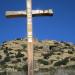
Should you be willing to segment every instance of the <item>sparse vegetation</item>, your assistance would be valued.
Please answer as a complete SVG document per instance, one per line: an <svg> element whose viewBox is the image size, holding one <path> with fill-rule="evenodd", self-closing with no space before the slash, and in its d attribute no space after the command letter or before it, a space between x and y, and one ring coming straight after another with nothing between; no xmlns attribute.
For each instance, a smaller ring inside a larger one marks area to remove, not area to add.
<svg viewBox="0 0 75 75"><path fill-rule="evenodd" d="M49 67L47 68L51 68L49 66L53 67L61 67L63 64L63 67L66 67L67 65L68 64L68 66L74 65L75 61L75 56L74 58L75 54L75 45L72 44L72 45L68 43L61 41L63 42L52 41L54 40L48 40L48 41L46 40L42 41L34 40L39 42L33 44L34 48L34 62L36 59L36 64L42 65L44 66L48 66ZM10 68L14 68L12 66L18 70L25 69L23 70L27 70L27 58L28 60L27 53L27 40L21 39L22 38L17 38L16 40L5 42L0 46L0 68L2 68L2 66L7 65L9 69ZM70 63L70 65L69 65L68 63ZM43 68L45 67L41 67Z"/></svg>

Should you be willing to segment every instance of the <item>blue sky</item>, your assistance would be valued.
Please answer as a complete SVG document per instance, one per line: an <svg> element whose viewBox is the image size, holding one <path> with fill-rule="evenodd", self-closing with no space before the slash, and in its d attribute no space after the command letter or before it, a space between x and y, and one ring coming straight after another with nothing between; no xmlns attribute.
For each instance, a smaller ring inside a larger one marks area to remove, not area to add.
<svg viewBox="0 0 75 75"><path fill-rule="evenodd" d="M46 39L55 40L62 41L62 40L64 41L71 42L75 43L75 0L32 0L32 4L33 4L32 8L35 9L47 9L52 8L54 12L54 16L49 16L43 17L45 16L39 17L41 16L37 17L33 17L33 34L34 38L36 38L42 40ZM5 11L8 10L25 10L26 8L26 0L0 0L0 43L4 41L13 40L17 38L22 38L26 37L26 18L24 17L13 18L9 19L11 18L6 18L5 15Z"/></svg>

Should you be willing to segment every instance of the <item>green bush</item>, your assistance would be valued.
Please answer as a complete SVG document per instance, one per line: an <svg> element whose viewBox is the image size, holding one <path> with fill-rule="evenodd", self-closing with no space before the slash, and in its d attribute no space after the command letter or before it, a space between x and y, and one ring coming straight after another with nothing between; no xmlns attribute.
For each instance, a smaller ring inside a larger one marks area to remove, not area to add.
<svg viewBox="0 0 75 75"><path fill-rule="evenodd" d="M75 57L73 57L72 56L71 61L75 61Z"/></svg>
<svg viewBox="0 0 75 75"><path fill-rule="evenodd" d="M0 59L2 59L2 56L0 54Z"/></svg>
<svg viewBox="0 0 75 75"><path fill-rule="evenodd" d="M62 59L61 61L57 61L54 65L54 66L58 66L65 65L69 62L68 58L64 58L66 59Z"/></svg>
<svg viewBox="0 0 75 75"><path fill-rule="evenodd" d="M49 46L49 50L53 50L55 47L56 46Z"/></svg>
<svg viewBox="0 0 75 75"><path fill-rule="evenodd" d="M27 48L27 45L25 44L20 45L24 48L23 49Z"/></svg>
<svg viewBox="0 0 75 75"><path fill-rule="evenodd" d="M8 50L5 49L4 52L6 54L8 54Z"/></svg>
<svg viewBox="0 0 75 75"><path fill-rule="evenodd" d="M43 46L40 46L39 49L43 49Z"/></svg>
<svg viewBox="0 0 75 75"><path fill-rule="evenodd" d="M24 65L23 68L23 70L28 71L28 65Z"/></svg>
<svg viewBox="0 0 75 75"><path fill-rule="evenodd" d="M47 54L42 54L44 58L44 59L48 59L50 55L50 53L45 53Z"/></svg>
<svg viewBox="0 0 75 75"><path fill-rule="evenodd" d="M17 38L16 40L21 40L21 38Z"/></svg>
<svg viewBox="0 0 75 75"><path fill-rule="evenodd" d="M21 62L21 59L17 59L18 62Z"/></svg>
<svg viewBox="0 0 75 75"><path fill-rule="evenodd" d="M48 61L47 61L43 59L39 59L38 62L42 64L47 65L49 64Z"/></svg>
<svg viewBox="0 0 75 75"><path fill-rule="evenodd" d="M23 57L24 57L24 54L21 54L21 52L19 50L16 56L16 58Z"/></svg>
<svg viewBox="0 0 75 75"><path fill-rule="evenodd" d="M6 56L4 60L4 62L9 62L10 61L10 57L8 56Z"/></svg>
<svg viewBox="0 0 75 75"><path fill-rule="evenodd" d="M61 55L61 53L57 53L57 55Z"/></svg>
<svg viewBox="0 0 75 75"><path fill-rule="evenodd" d="M52 50L49 54L49 56L54 55L54 52Z"/></svg>
<svg viewBox="0 0 75 75"><path fill-rule="evenodd" d="M34 50L38 50L40 48L38 46L34 46Z"/></svg>
<svg viewBox="0 0 75 75"><path fill-rule="evenodd" d="M74 52L69 50L68 53L70 54L74 54L72 53Z"/></svg>
<svg viewBox="0 0 75 75"><path fill-rule="evenodd" d="M27 59L27 57L23 58L23 61L26 61Z"/></svg>

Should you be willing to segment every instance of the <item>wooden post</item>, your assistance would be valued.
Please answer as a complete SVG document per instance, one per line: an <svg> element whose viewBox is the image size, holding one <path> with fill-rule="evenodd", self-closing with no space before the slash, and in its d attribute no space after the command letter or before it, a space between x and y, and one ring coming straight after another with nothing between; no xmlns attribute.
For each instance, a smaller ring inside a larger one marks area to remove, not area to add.
<svg viewBox="0 0 75 75"><path fill-rule="evenodd" d="M28 75L34 75L33 72L34 74L33 70L34 72L33 65L33 39L32 26L32 16L52 16L53 14L53 13L52 9L44 10L32 10L32 0L26 0L27 8L27 10L19 11L6 11L5 15L8 17L12 17L21 16L25 16L26 17L27 15L27 37L28 41L27 45L28 53Z"/></svg>
<svg viewBox="0 0 75 75"><path fill-rule="evenodd" d="M33 72L34 68L33 70L33 44L32 31L32 0L27 0L27 32L28 44L28 75L34 75Z"/></svg>

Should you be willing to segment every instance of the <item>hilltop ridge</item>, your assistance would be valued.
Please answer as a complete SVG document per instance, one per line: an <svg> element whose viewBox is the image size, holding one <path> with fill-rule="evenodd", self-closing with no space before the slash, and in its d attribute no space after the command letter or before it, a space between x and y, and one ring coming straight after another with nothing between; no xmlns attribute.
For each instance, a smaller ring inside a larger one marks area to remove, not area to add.
<svg viewBox="0 0 75 75"><path fill-rule="evenodd" d="M59 42L54 40L44 40L40 41L35 39L33 40L34 50L34 69L35 71L44 70L44 69L46 70L50 70L50 68L57 67L64 67L75 66L75 45L71 43L69 43L62 41ZM5 69L9 71L16 70L14 71L23 70L27 70L27 39L22 39L18 38L18 39L10 41L5 42L4 41L2 45L0 45L0 70L1 70Z"/></svg>

